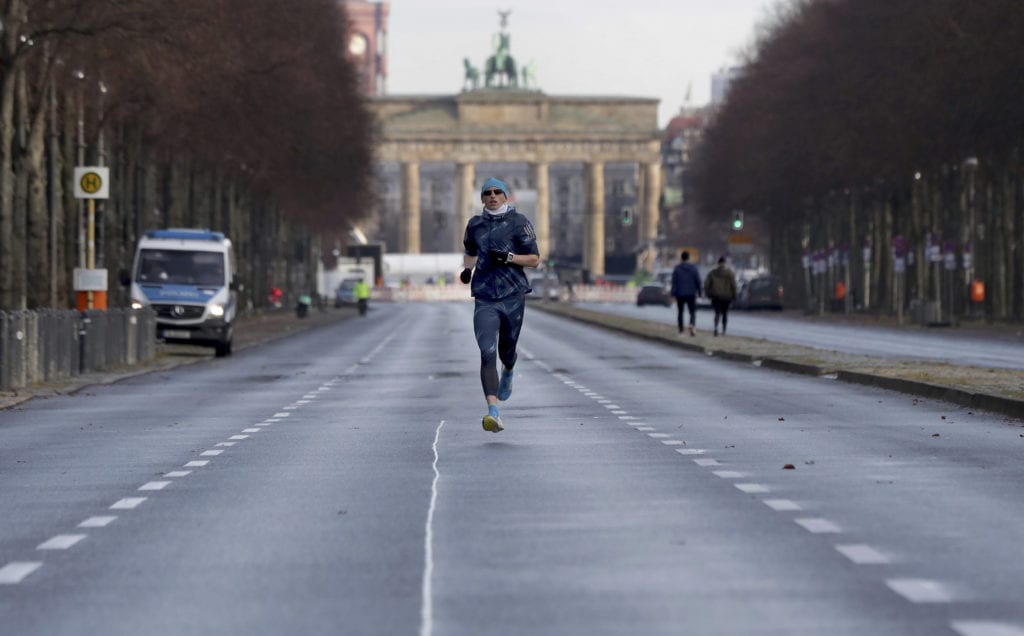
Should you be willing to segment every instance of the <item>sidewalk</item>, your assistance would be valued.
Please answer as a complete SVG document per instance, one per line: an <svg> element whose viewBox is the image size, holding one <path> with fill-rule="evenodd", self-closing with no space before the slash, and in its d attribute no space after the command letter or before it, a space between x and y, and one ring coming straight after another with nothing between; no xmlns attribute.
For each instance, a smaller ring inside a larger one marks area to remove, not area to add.
<svg viewBox="0 0 1024 636"><path fill-rule="evenodd" d="M1024 421L1024 372L1002 369L992 369L857 355L738 336L714 337L705 330L694 337L679 335L674 325L602 313L576 307L568 303L533 303L530 307L569 318L672 345L688 351L768 368L878 387L936 400L951 402L969 409L982 409ZM1018 339L1021 335L1021 328L1016 326L1001 326L997 337ZM875 321L878 326L897 327L893 322ZM855 322L860 326L870 326L870 318Z"/></svg>
<svg viewBox="0 0 1024 636"><path fill-rule="evenodd" d="M0 391L0 411L11 408L33 398L43 398L74 393L90 385L110 384L123 379L159 370L165 370L213 358L213 349L196 346L158 344L156 356L151 362L127 367L113 368L11 391ZM282 309L268 312L254 313L239 317L235 327L233 348L236 352L297 333L337 322L358 315L354 306L319 311L314 308L305 319L297 318L294 311Z"/></svg>

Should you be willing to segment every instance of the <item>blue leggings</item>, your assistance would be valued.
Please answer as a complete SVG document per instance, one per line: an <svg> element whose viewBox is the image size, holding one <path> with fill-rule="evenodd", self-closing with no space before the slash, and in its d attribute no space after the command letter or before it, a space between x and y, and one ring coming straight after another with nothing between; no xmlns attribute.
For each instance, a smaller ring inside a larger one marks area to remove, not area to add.
<svg viewBox="0 0 1024 636"><path fill-rule="evenodd" d="M525 309L525 295L519 294L496 301L476 299L475 303L474 318L474 330L481 357L480 377L485 396L496 396L499 383L496 362L498 357L506 368L513 368L517 357L516 348L523 321Z"/></svg>

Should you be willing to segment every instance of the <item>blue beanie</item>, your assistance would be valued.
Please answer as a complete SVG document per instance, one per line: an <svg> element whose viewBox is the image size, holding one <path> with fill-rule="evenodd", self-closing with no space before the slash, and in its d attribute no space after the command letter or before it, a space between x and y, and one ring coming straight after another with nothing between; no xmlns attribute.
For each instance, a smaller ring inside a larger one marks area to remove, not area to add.
<svg viewBox="0 0 1024 636"><path fill-rule="evenodd" d="M507 184L502 181L492 177L485 181L481 189L481 194L488 189L495 188L502 190L506 197L509 197L509 190Z"/></svg>

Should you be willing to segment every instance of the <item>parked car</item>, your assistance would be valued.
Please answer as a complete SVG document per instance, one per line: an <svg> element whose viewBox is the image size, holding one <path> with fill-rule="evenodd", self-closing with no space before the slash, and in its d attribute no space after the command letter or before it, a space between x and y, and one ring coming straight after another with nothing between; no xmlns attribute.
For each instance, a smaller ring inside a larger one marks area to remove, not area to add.
<svg viewBox="0 0 1024 636"><path fill-rule="evenodd" d="M558 280L553 276L549 278L543 275L538 275L530 278L529 282L533 291L527 295L527 299L557 301L559 300L559 295Z"/></svg>
<svg viewBox="0 0 1024 636"><path fill-rule="evenodd" d="M784 288L779 278L771 275L762 275L743 283L738 293L736 304L736 308L749 310L756 309L766 309L779 310L783 309Z"/></svg>
<svg viewBox="0 0 1024 636"><path fill-rule="evenodd" d="M352 305L356 304L357 300L355 296L355 284L362 279L356 278L345 278L339 285L336 291L334 305L337 308L346 305Z"/></svg>
<svg viewBox="0 0 1024 636"><path fill-rule="evenodd" d="M637 306L643 306L649 304L663 305L667 307L672 305L672 298L669 293L669 290L662 285L658 284L648 284L641 287L638 293L636 302Z"/></svg>

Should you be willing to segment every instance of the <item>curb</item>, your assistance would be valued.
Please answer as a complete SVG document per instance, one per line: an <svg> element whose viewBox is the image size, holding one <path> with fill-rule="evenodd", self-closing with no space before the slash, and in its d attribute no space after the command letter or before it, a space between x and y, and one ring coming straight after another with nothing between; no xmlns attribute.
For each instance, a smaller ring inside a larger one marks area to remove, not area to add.
<svg viewBox="0 0 1024 636"><path fill-rule="evenodd" d="M1024 401L992 394L977 393L953 387L933 384L917 381L839 369L828 369L818 366L774 358L760 358L748 354L717 349L712 350L702 346L680 341L661 330L662 325L631 318L609 315L565 305L559 306L552 305L544 306L538 304L533 307L542 311L585 323L667 344L712 357L744 363L752 363L763 368L801 375L819 377L834 374L835 380L883 389L951 403L964 407L987 411L1019 419L1024 419Z"/></svg>

